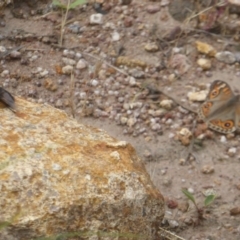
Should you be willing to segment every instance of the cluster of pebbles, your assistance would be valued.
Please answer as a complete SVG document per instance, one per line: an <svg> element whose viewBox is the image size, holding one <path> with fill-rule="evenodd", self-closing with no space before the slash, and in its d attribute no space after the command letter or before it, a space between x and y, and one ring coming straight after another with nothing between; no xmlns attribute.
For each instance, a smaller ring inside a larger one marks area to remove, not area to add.
<svg viewBox="0 0 240 240"><path fill-rule="evenodd" d="M62 49L60 55L61 61L54 63L54 68L37 66L45 53L40 50L23 52L20 48L10 51L4 46L0 45L0 56L8 56L1 63L0 76L4 79L2 84L6 89L10 88L18 95L35 99L39 103L47 102L60 109L64 109L75 116L91 116L97 118L108 118L123 126L123 133L135 136L143 135L149 142L154 134L162 134L166 130L171 130L168 137L179 139L185 146L190 143L192 136L190 129L196 116L180 106L172 100L161 94L158 87L153 88L148 85L143 86L146 79L151 79L158 84L159 80L172 83L179 77L187 73L192 66L190 59L195 53L186 54L186 47L172 47L170 57L165 59L168 67L167 71L161 68L161 64L150 65L146 62L111 53L108 48L101 48L99 44L105 39L109 45L120 42L125 37L132 37L121 29L130 29L132 35L138 35L143 38L143 50L148 54L156 54L160 52L159 44L156 39L148 39L147 24L144 25L143 20L137 17L137 13L130 1L126 4L119 3L115 7L110 6L115 13L120 15L115 22L111 20L106 21L107 15L100 13L94 13L89 16L86 25L78 21L71 23L66 26L67 31L64 36L75 35L79 37L79 41L84 43L92 30L100 33L96 38L100 43L94 42L97 46L89 46L84 50L72 49ZM223 51L219 52L211 45L197 40L194 47L197 53L196 66L196 73L211 76L211 69L214 62L218 61L224 64L238 64L240 60L238 52ZM146 14L153 15L167 7L169 1L161 1L161 3L152 3L145 6L141 5L139 9L146 11ZM19 60L21 65L29 67L29 74L23 75L12 72L7 66L7 60ZM206 86L202 91L201 86L196 92L189 92L186 96L190 102L203 101L206 97L207 91ZM205 131L199 131L197 135L204 138L201 134ZM51 17L47 15L46 20L50 21ZM133 30L134 24L138 31ZM101 28L104 33L98 32ZM231 149L231 155L235 152ZM173 30L178 31L178 28Z"/></svg>

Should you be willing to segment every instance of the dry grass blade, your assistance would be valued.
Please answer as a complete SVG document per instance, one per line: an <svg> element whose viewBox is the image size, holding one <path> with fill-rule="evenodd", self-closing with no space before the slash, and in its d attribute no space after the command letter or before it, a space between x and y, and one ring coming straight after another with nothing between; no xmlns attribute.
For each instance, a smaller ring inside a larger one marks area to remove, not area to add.
<svg viewBox="0 0 240 240"><path fill-rule="evenodd" d="M74 95L75 81L73 73L71 73L70 88L70 98L69 96L70 100L69 103L70 105L71 113L74 119L75 117L75 112L74 99Z"/></svg>
<svg viewBox="0 0 240 240"><path fill-rule="evenodd" d="M179 236L178 236L175 234L160 227L159 228L161 232L160 234L162 234L159 236L166 238L164 239L173 240L187 240L183 238Z"/></svg>

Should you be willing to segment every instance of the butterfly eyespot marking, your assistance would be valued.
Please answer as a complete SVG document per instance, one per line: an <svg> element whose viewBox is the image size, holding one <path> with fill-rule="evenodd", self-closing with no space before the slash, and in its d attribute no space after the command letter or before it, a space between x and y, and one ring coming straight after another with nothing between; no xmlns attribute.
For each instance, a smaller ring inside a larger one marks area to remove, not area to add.
<svg viewBox="0 0 240 240"><path fill-rule="evenodd" d="M233 121L229 120L228 120L224 122L223 122L222 126L225 128L232 128L234 125Z"/></svg>
<svg viewBox="0 0 240 240"><path fill-rule="evenodd" d="M210 102L206 102L203 106L204 109L209 109L212 105L212 103Z"/></svg>
<svg viewBox="0 0 240 240"><path fill-rule="evenodd" d="M215 97L219 94L219 90L217 89L213 90L212 90L210 94L210 98L214 98Z"/></svg>

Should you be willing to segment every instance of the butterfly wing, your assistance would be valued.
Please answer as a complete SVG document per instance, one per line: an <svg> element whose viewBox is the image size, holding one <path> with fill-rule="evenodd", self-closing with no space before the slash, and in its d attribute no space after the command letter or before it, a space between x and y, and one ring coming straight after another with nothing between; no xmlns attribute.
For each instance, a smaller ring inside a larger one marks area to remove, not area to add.
<svg viewBox="0 0 240 240"><path fill-rule="evenodd" d="M0 101L1 101L9 107L12 108L16 107L15 106L15 102L14 98L9 92L4 89L0 87Z"/></svg>
<svg viewBox="0 0 240 240"><path fill-rule="evenodd" d="M208 125L208 127L216 131L223 133L228 133L232 132L236 130L236 108L239 104L239 96L235 96L229 85L225 82L217 80L211 84L210 89L205 102L203 103L198 112L199 117L205 121Z"/></svg>

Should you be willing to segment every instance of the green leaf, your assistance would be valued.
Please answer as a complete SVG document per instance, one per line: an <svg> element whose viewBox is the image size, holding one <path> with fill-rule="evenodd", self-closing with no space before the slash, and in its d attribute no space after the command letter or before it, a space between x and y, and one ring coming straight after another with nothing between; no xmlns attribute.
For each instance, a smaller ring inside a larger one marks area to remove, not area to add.
<svg viewBox="0 0 240 240"><path fill-rule="evenodd" d="M182 189L183 194L190 200L195 204L195 199L193 195L186 189Z"/></svg>
<svg viewBox="0 0 240 240"><path fill-rule="evenodd" d="M57 0L53 0L52 4L56 6L61 8L66 9L66 6L61 3L61 2Z"/></svg>
<svg viewBox="0 0 240 240"><path fill-rule="evenodd" d="M85 2L86 4L86 0L76 0L76 1L70 4L69 9L73 9L80 5L84 4Z"/></svg>
<svg viewBox="0 0 240 240"><path fill-rule="evenodd" d="M204 205L207 206L211 204L214 200L216 196L212 194L210 195L209 195L205 198Z"/></svg>

